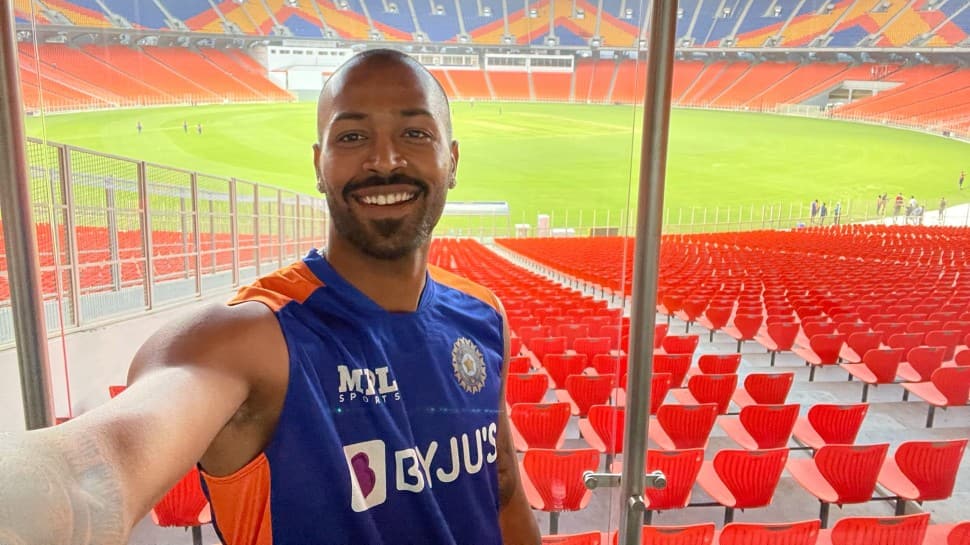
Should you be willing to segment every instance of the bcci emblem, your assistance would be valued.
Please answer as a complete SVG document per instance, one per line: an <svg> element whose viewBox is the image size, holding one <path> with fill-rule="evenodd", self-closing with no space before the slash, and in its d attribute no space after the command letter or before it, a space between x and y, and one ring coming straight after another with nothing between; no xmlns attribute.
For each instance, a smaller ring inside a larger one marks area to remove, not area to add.
<svg viewBox="0 0 970 545"><path fill-rule="evenodd" d="M485 383L486 377L486 369L483 356L475 344L469 339L462 337L455 342L452 352L454 375L463 389L470 393L476 393L481 390Z"/></svg>

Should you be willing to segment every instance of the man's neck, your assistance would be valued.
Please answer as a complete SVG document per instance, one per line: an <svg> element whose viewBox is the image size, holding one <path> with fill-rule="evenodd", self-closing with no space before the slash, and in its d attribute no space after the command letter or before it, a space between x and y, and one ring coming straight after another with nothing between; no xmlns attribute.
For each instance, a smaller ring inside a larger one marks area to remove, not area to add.
<svg viewBox="0 0 970 545"><path fill-rule="evenodd" d="M349 283L389 312L412 312L416 310L426 282L427 260L428 246L421 247L412 254L396 260L384 260L368 256L338 237L332 236L327 252L327 260L336 272Z"/></svg>

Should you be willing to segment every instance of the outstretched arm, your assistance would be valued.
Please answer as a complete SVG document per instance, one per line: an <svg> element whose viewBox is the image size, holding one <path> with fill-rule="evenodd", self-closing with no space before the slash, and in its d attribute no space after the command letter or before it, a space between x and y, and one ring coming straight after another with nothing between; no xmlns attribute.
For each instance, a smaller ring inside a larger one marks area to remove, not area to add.
<svg viewBox="0 0 970 545"><path fill-rule="evenodd" d="M271 313L260 304L232 307L212 307L157 333L139 351L132 368L130 387L115 399L63 425L33 432L0 435L0 542L4 545L105 545L126 543L130 530L160 498L200 457L249 396L251 379L247 374L250 362L281 336Z"/></svg>

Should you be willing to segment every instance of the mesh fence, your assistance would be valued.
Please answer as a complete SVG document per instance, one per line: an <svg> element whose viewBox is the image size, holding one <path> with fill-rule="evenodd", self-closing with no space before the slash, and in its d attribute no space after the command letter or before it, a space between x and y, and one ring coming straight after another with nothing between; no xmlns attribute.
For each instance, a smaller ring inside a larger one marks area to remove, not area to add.
<svg viewBox="0 0 970 545"><path fill-rule="evenodd" d="M91 322L238 286L300 257L309 247L321 245L326 227L325 203L318 199L251 183L196 173L31 139L28 143L29 178L47 327L52 331L79 327ZM0 243L0 345L14 342L5 250Z"/></svg>

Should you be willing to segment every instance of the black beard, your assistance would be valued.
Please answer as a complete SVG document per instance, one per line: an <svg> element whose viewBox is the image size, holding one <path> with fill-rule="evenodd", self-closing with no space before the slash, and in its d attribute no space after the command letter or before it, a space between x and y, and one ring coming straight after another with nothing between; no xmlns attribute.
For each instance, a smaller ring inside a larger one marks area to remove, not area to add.
<svg viewBox="0 0 970 545"><path fill-rule="evenodd" d="M429 186L426 182L400 174L387 177L373 176L357 182L349 182L342 191L343 202L339 203L336 199L328 199L328 206L335 231L364 254L377 259L391 261L400 259L412 253L428 242L440 214L430 218L427 199ZM415 217L373 220L362 220L349 211L352 204L359 202L350 194L364 188L384 186L393 184L411 185L420 190L416 198L426 198L420 205L423 210Z"/></svg>

